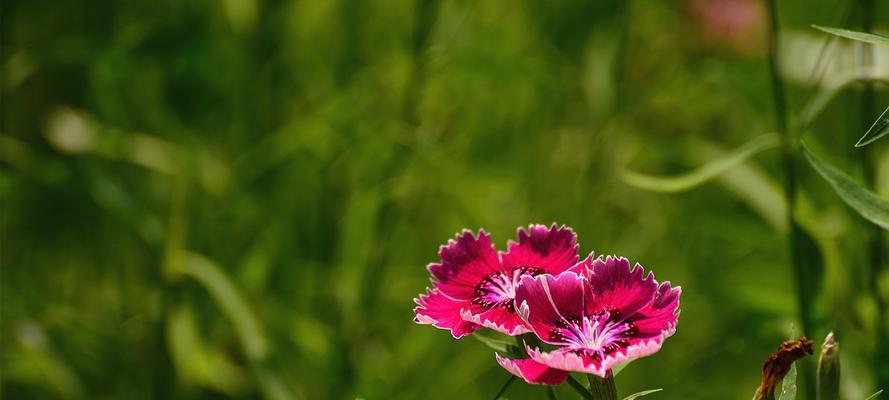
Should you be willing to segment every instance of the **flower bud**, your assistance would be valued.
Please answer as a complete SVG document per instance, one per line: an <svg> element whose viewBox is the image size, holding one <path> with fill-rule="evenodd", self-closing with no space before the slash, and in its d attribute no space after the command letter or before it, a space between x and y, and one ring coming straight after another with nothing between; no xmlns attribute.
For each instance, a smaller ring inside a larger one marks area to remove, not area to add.
<svg viewBox="0 0 889 400"><path fill-rule="evenodd" d="M822 346L818 367L818 400L839 400L839 395L840 362L839 355L839 346L834 337L833 332L830 332L826 337Z"/></svg>

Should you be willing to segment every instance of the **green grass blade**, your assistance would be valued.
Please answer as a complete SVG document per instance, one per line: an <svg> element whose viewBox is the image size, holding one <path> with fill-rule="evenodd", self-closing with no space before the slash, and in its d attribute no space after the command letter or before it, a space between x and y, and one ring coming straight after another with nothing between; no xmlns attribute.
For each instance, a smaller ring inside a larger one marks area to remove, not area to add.
<svg viewBox="0 0 889 400"><path fill-rule="evenodd" d="M812 25L812 27L827 33L853 40L885 46L889 46L889 36L879 34L854 31L839 28L825 27L816 25Z"/></svg>
<svg viewBox="0 0 889 400"><path fill-rule="evenodd" d="M631 171L624 171L622 178L626 184L642 189L658 192L673 193L686 191L704 184L761 151L776 147L779 143L777 133L769 133L756 137L724 157L712 161L692 171L675 176L663 177L642 174Z"/></svg>
<svg viewBox="0 0 889 400"><path fill-rule="evenodd" d="M195 253L186 252L181 254L184 259L185 272L205 287L210 294L231 321L242 344L246 356L253 361L262 361L268 353L267 343L259 322L257 318L233 283L217 264L203 256Z"/></svg>
<svg viewBox="0 0 889 400"><path fill-rule="evenodd" d="M632 394L623 399L626 400L634 400L640 397L641 397L654 393L659 392L664 390L661 388L657 388L659 389L654 389L642 391Z"/></svg>
<svg viewBox="0 0 889 400"><path fill-rule="evenodd" d="M863 147L889 134L889 110L889 106L884 111L863 136L859 140L855 145L855 147Z"/></svg>
<svg viewBox="0 0 889 400"><path fill-rule="evenodd" d="M878 398L883 392L882 388L881 390L878 391L867 397L865 400L874 400Z"/></svg>
<svg viewBox="0 0 889 400"><path fill-rule="evenodd" d="M884 229L889 230L889 201L881 198L872 192L855 182L847 175L814 155L803 144L802 152L809 163L824 179L828 181L843 201L861 215L861 216Z"/></svg>

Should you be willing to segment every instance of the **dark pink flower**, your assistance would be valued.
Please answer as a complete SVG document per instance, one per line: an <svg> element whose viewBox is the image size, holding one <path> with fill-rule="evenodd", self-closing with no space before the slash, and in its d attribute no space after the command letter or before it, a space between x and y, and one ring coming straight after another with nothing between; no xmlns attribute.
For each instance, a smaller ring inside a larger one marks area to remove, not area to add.
<svg viewBox="0 0 889 400"><path fill-rule="evenodd" d="M527 229L518 229L518 243L510 241L506 252L497 252L487 234L481 229L477 237L471 231L465 230L440 248L440 263L429 264L428 269L433 276L433 287L416 299L415 322L450 330L454 338L460 338L482 327L487 327L509 335L517 335L531 331L517 314L514 304L515 288L523 278L546 274L558 274L576 265L578 259L576 237L570 228L553 225L549 227L542 225L532 225Z"/></svg>
<svg viewBox="0 0 889 400"><path fill-rule="evenodd" d="M657 352L665 339L674 333L679 313L680 288L671 286L668 281L658 285L651 273L647 275L640 264L632 265L624 258L595 258L589 257L580 264L579 273L572 270L555 276L547 274L523 277L516 291L515 300L519 314L542 341L560 348L548 352L526 347L530 360L499 361L507 370L531 383L558 384L554 370L584 372L606 377L617 364Z"/></svg>

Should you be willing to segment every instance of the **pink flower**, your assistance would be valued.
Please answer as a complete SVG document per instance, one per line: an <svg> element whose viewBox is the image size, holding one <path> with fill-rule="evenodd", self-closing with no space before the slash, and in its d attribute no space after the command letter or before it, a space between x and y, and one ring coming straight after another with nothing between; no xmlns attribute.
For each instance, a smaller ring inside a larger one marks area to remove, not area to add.
<svg viewBox="0 0 889 400"><path fill-rule="evenodd" d="M671 287L669 282L658 284L651 273L647 275L640 264L631 267L627 259L608 257L604 259L589 257L580 264L579 273L568 271L556 276L547 274L523 277L516 291L515 300L519 314L542 342L560 347L548 352L526 346L530 360L510 360L497 356L498 362L509 371L531 383L557 385L564 381L569 371L595 374L607 378L612 367L620 363L653 354L659 350L665 339L674 333L679 313L680 287Z"/></svg>
<svg viewBox="0 0 889 400"><path fill-rule="evenodd" d="M487 327L509 335L528 333L530 329L516 312L514 302L516 287L521 280L544 274L558 274L575 266L578 261L576 236L570 228L553 224L550 228L543 225L531 225L527 230L519 228L518 233L518 243L510 241L506 252L497 252L486 233L481 229L476 238L471 231L465 230L440 248L440 263L432 263L427 266L433 277L432 287L416 299L415 322L450 330L454 338L465 336L482 327Z"/></svg>
<svg viewBox="0 0 889 400"><path fill-rule="evenodd" d="M737 56L747 57L760 56L766 44L767 12L759 0L688 0L686 3L689 14L700 30L700 39L706 44L712 46L720 45L725 47Z"/></svg>

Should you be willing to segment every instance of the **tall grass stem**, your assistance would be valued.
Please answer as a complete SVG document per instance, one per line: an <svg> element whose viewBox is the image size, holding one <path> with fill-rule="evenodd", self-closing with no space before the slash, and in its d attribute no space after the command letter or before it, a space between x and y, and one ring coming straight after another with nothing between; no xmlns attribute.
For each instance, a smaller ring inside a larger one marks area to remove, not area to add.
<svg viewBox="0 0 889 400"><path fill-rule="evenodd" d="M806 255L799 253L803 250L804 237L800 227L795 221L797 185L796 157L798 145L796 134L789 129L786 96L784 83L779 70L779 21L776 4L777 0L768 0L769 23L768 40L768 68L770 79L774 106L776 127L781 139L781 162L785 177L784 182L784 190L787 203L787 219L789 231L788 244L789 254L797 288L797 297L801 323L805 334L812 335L814 326L812 315L812 307L805 295L806 280L811 278L806 276L807 269L803 262ZM807 398L813 398L815 393L814 380L814 371L804 366L802 370L803 380L803 386Z"/></svg>

